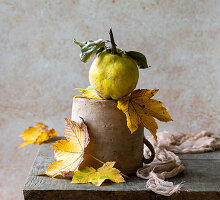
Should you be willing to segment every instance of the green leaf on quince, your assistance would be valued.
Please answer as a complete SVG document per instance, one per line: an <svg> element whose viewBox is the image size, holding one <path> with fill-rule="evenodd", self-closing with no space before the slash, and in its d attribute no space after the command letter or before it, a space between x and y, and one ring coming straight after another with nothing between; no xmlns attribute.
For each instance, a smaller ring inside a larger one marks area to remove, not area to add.
<svg viewBox="0 0 220 200"><path fill-rule="evenodd" d="M151 66L148 65L146 57L141 53L140 52L132 51L125 51L125 54L134 60L140 69L143 69L151 67Z"/></svg>
<svg viewBox="0 0 220 200"><path fill-rule="evenodd" d="M74 43L79 46L80 46L81 50L81 52L80 57L81 61L86 63L89 59L92 56L98 55L97 54L102 52L105 48L105 41L101 39L99 39L95 41L89 40L90 41L81 42L83 43L77 42L74 38Z"/></svg>
<svg viewBox="0 0 220 200"><path fill-rule="evenodd" d="M97 55L101 53L103 51L107 49L105 46L100 48L96 51L95 55L96 54Z"/></svg>

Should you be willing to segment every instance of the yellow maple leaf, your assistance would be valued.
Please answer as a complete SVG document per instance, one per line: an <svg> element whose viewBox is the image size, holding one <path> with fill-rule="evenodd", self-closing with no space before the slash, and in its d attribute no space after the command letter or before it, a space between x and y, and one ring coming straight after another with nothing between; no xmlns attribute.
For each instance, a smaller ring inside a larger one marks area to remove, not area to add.
<svg viewBox="0 0 220 200"><path fill-rule="evenodd" d="M82 120L81 125L79 125L75 122L71 120L66 118L65 121L65 125L64 136L65 136L67 140L59 140L51 146L54 150L55 157L57 161L52 162L47 169L45 173L38 175L46 175L50 177L55 177L59 175L66 176L72 173L77 170L81 162L83 161L84 151L89 142L89 136L86 124L84 122L83 118L81 118Z"/></svg>
<svg viewBox="0 0 220 200"><path fill-rule="evenodd" d="M156 141L156 131L158 128L158 126L154 118L155 118L161 121L167 122L172 120L170 116L165 107L162 106L162 102L152 99L151 99L158 91L158 89L153 90L141 89L143 90L138 89L138 90L133 91L130 96L126 96L118 100L118 104L117 105L118 109L122 110L126 115L127 121L127 125L130 130L133 134L138 128L140 124L141 125L148 129L155 139Z"/></svg>
<svg viewBox="0 0 220 200"><path fill-rule="evenodd" d="M23 132L20 136L25 142L17 147L18 148L20 148L26 145L33 143L34 145L43 143L44 142L57 135L57 131L56 133L55 129L49 129L48 126L42 123L38 122L36 122L36 124L37 128L33 127L30 127Z"/></svg>
<svg viewBox="0 0 220 200"><path fill-rule="evenodd" d="M79 98L79 97L83 98L94 99L104 99L102 98L101 97L97 95L96 91L91 87L93 86L88 86L86 89L76 88L78 91L83 93L84 94L76 95L75 98Z"/></svg>
<svg viewBox="0 0 220 200"><path fill-rule="evenodd" d="M108 162L104 163L102 167L101 167L96 170L92 167L87 167L83 168L78 171L75 172L71 183L89 183L89 182L97 186L100 186L104 181L108 179L116 183L125 182L125 181L121 173L118 169L114 168L113 167L115 163L115 162L111 161L113 162Z"/></svg>

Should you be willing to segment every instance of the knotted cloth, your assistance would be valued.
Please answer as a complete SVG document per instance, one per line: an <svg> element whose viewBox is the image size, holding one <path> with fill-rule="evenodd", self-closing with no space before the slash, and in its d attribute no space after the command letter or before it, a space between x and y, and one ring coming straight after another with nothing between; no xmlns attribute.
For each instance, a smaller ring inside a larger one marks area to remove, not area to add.
<svg viewBox="0 0 220 200"><path fill-rule="evenodd" d="M174 193L178 192L181 187L182 183L175 185L171 182L165 180L166 178L170 178L175 176L184 171L184 167L179 158L175 153L198 153L210 151L215 151L216 149L220 149L220 144L216 142L216 138L211 137L211 133L207 131L202 131L199 133L184 133L182 132L173 134L166 131L157 133L158 143L151 137L146 137L151 143L154 147L155 151L155 158L153 162L137 170L137 176L144 179L149 179L146 183L146 187L150 189L154 192L161 195L168 196L172 195ZM144 155L146 158L150 156L150 152L148 148L144 146Z"/></svg>

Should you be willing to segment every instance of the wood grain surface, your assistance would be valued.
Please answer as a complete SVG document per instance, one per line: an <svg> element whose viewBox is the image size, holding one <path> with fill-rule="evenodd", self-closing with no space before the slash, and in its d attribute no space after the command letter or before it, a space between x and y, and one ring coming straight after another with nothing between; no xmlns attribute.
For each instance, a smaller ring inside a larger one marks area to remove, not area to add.
<svg viewBox="0 0 220 200"><path fill-rule="evenodd" d="M44 176L36 176L37 174L45 172L45 171L48 166L54 159L53 151L51 147L52 143L59 138L55 138L49 142L42 145L34 163L23 190L25 200L60 200L62 199L67 200L71 199L82 200L86 199L91 200L103 200L107 199L126 200L134 200L139 199L148 200L164 200L162 199L171 200L216 200L220 199L220 151L198 154L185 154L179 155L186 168L182 174L174 178L168 179L176 183L182 183L183 185L180 192L169 197L158 195L145 188L146 181L136 177L135 175L129 177L125 183L120 183L118 184L110 182L103 183L103 186L97 187L91 184L70 184L72 178L51 178Z"/></svg>

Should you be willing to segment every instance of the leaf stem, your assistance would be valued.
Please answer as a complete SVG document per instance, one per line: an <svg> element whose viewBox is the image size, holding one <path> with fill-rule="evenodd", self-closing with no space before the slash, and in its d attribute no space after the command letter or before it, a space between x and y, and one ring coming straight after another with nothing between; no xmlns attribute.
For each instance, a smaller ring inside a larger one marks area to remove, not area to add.
<svg viewBox="0 0 220 200"><path fill-rule="evenodd" d="M94 159L103 164L105 164L105 163L94 156L92 154L85 152L87 154L93 158Z"/></svg>
<svg viewBox="0 0 220 200"><path fill-rule="evenodd" d="M104 165L105 163L94 156L92 154L85 152L87 154L92 157L92 158L96 160ZM124 174L121 172L120 172L122 176L127 177L128 177L128 176Z"/></svg>
<svg viewBox="0 0 220 200"><path fill-rule="evenodd" d="M113 35L112 29L110 26L109 31L110 39L112 47L111 48L111 52L112 54L116 54L117 52L116 53L116 48L117 44L116 46Z"/></svg>

